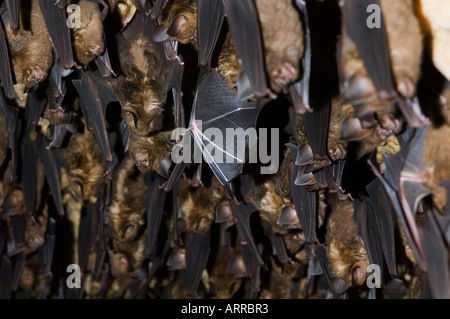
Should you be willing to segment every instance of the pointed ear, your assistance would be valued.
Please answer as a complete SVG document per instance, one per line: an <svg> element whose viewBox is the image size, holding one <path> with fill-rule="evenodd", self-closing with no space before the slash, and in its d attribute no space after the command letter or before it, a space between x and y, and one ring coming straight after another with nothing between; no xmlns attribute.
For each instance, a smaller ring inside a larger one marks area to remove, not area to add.
<svg viewBox="0 0 450 319"><path fill-rule="evenodd" d="M167 33L169 36L174 37L178 36L179 33L184 31L186 28L186 20L185 16L181 15L176 15L172 20L167 31Z"/></svg>

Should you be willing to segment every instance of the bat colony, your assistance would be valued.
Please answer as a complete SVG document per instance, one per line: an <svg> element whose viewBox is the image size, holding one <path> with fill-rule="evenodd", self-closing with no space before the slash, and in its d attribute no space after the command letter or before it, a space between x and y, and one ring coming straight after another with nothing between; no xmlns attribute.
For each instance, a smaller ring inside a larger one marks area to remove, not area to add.
<svg viewBox="0 0 450 319"><path fill-rule="evenodd" d="M450 298L450 193L450 0L59 0L3 0L1 4L0 53L0 298L271 298L275 299L318 298ZM182 138L200 147L204 159L213 157L204 146L207 130L278 128L279 140L258 142L279 151L279 169L273 174L260 174L262 163L205 161L176 163L171 155ZM79 265L79 286L69 286L67 266ZM172 131L183 127L182 135L174 139Z"/></svg>

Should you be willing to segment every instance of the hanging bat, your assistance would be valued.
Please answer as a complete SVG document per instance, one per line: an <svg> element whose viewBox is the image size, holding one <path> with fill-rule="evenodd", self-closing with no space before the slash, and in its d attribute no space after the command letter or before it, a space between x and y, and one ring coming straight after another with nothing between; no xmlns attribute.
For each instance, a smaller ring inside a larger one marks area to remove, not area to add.
<svg viewBox="0 0 450 319"><path fill-rule="evenodd" d="M393 115L393 102L397 103L409 125L414 128L425 124L426 120L417 105L405 102L404 98L409 99L415 95L415 88L419 77L422 48L422 36L418 19L414 16L412 0L405 0L394 3L387 1L380 1L374 4L382 5L382 15L379 21L381 28L371 28L366 23L367 18L366 8L373 2L345 2L343 7L344 19L341 59L344 82L344 91L347 99L354 104L366 104L364 113L377 112L377 116L382 127L386 129L393 125L388 119L388 114ZM400 18L402 23L397 23ZM367 41L370 37L371 41Z"/></svg>
<svg viewBox="0 0 450 319"><path fill-rule="evenodd" d="M79 6L80 14L80 25L71 29L73 52L76 62L81 65L86 65L96 57L102 54L105 48L103 29L103 25L99 8L97 4L87 0L81 0L76 4Z"/></svg>
<svg viewBox="0 0 450 319"><path fill-rule="evenodd" d="M132 158L126 157L121 164L116 176L116 180L114 188L113 197L111 204L108 208L108 216L114 235L116 242L133 242L137 237L145 222L145 214L144 203L145 193L147 188L145 182L144 176L135 165Z"/></svg>
<svg viewBox="0 0 450 319"><path fill-rule="evenodd" d="M67 170L69 181L69 189L76 197L86 202L96 202L95 189L104 182L104 176L106 172L106 166L97 142L93 133L84 128L84 132L79 132L71 136L67 146L62 151L62 156Z"/></svg>
<svg viewBox="0 0 450 319"><path fill-rule="evenodd" d="M11 54L12 64L14 70L16 83L22 83L29 87L33 86L43 81L48 75L53 64L52 41L39 5L39 0L34 0L29 2L21 2L20 15L20 28L16 30L11 29L8 17L3 15L3 20L5 32Z"/></svg>
<svg viewBox="0 0 450 319"><path fill-rule="evenodd" d="M370 263L368 257L366 249L363 241L358 234L358 227L354 219L354 203L349 200L339 202L333 206L332 212L328 219L326 239L327 245L327 253L331 266L333 276L344 280L347 288L361 285L365 282L366 276L366 270Z"/></svg>
<svg viewBox="0 0 450 319"><path fill-rule="evenodd" d="M150 40L144 37L140 37L126 43L120 52L122 75L111 82L113 88L122 107L122 117L134 134L141 136L147 136L151 133L162 129L162 124L164 116L164 106L166 101L168 86L168 76L165 71L161 54Z"/></svg>
<svg viewBox="0 0 450 319"><path fill-rule="evenodd" d="M273 1L263 0L256 0L255 3L261 28L261 32L263 40L265 64L267 73L270 80L270 86L273 91L277 93L281 92L283 88L287 88L291 84L299 78L300 71L300 63L304 53L303 28L299 13L297 9L290 0L278 1L274 7Z"/></svg>
<svg viewBox="0 0 450 319"><path fill-rule="evenodd" d="M429 36L431 37L430 42L431 55L435 66L449 81L450 79L450 62L448 38L450 37L450 25L448 21L448 17L449 3L445 1L420 0L418 3L420 10L420 17L422 21L426 26L423 31Z"/></svg>

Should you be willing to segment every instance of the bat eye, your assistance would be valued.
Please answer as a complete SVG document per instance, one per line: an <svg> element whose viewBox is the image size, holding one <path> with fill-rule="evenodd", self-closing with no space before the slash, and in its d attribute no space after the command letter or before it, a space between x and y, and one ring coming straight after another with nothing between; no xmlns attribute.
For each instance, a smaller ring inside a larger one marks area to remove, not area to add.
<svg viewBox="0 0 450 319"><path fill-rule="evenodd" d="M138 128L138 119L136 113L130 111L126 111L126 116L130 119L128 120L132 120L134 122L135 128Z"/></svg>

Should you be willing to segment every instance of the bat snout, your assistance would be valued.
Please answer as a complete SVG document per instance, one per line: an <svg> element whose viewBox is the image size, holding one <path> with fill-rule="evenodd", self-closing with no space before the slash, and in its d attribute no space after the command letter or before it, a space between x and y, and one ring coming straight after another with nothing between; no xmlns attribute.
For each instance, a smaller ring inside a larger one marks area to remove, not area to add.
<svg viewBox="0 0 450 319"><path fill-rule="evenodd" d="M144 149L140 149L142 150L137 150L133 153L133 157L137 166L141 168L148 168L150 165L150 156L148 151Z"/></svg>

